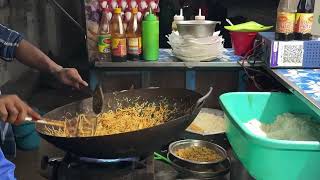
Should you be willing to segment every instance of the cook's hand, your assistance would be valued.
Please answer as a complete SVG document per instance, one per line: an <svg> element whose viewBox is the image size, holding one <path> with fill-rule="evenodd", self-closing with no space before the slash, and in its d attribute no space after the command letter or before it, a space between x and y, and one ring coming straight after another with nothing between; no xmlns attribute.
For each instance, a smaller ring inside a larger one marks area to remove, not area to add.
<svg viewBox="0 0 320 180"><path fill-rule="evenodd" d="M27 117L31 117L36 120L40 119L41 118L39 114L34 111L24 102L17 96L15 95L1 95L0 98L0 119L1 119L6 122L9 122L13 124L18 124L22 121Z"/></svg>
<svg viewBox="0 0 320 180"><path fill-rule="evenodd" d="M88 83L83 80L77 70L73 68L62 68L62 69L56 72L55 73L56 77L63 83L65 84L76 88L79 89L84 86L88 86Z"/></svg>

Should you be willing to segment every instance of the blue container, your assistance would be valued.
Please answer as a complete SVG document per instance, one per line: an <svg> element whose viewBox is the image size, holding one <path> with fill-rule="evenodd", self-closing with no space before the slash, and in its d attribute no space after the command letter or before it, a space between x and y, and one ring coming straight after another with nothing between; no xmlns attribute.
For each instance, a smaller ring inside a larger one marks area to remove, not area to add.
<svg viewBox="0 0 320 180"><path fill-rule="evenodd" d="M38 148L40 144L40 138L37 132L35 131L30 134L22 138L16 138L16 142L17 148L21 149L19 150L24 150L28 151L29 150L33 150Z"/></svg>
<svg viewBox="0 0 320 180"><path fill-rule="evenodd" d="M19 125L12 125L12 126L14 133L15 137L18 138L22 138L28 135L33 133L35 130L36 132L35 127L35 123L33 122L25 122Z"/></svg>
<svg viewBox="0 0 320 180"><path fill-rule="evenodd" d="M26 122L20 125L14 125L13 128L14 133L16 141L17 148L21 149L22 150L32 150L38 148L40 144L40 138L35 128L35 123L31 122Z"/></svg>

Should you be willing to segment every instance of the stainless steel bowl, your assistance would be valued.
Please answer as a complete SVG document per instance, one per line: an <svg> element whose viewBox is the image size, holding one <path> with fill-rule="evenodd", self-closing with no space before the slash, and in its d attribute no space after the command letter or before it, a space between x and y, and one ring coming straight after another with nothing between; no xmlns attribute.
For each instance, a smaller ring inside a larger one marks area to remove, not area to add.
<svg viewBox="0 0 320 180"><path fill-rule="evenodd" d="M167 158L167 159L171 161L171 165L180 173L180 176L192 177L202 179L225 179L224 176L228 174L230 171L231 166L231 162L229 158L228 158L224 161L220 163L215 165L208 168L196 169L194 167L190 168L182 166L179 164L179 160L172 155L173 154L168 153Z"/></svg>
<svg viewBox="0 0 320 180"><path fill-rule="evenodd" d="M187 168L195 170L199 170L208 169L213 167L220 163L221 163L227 160L227 152L220 146L216 144L207 141L199 140L188 139L186 140L182 140L174 142L169 145L169 153L176 159L177 159L176 163L183 167L187 167ZM205 147L213 150L217 153L222 157L221 160L216 161L202 162L194 161L186 159L180 157L176 154L177 150L185 148L192 147L192 146L196 146Z"/></svg>
<svg viewBox="0 0 320 180"><path fill-rule="evenodd" d="M215 31L215 28L217 24L220 24L220 22L216 21L200 21L192 20L190 21L178 21L176 22L178 31L180 36L187 37L200 38L212 36Z"/></svg>

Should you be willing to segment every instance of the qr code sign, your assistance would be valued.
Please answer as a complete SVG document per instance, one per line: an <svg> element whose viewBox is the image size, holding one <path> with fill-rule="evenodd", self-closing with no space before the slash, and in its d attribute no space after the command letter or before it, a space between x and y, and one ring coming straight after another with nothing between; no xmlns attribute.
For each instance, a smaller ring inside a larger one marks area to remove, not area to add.
<svg viewBox="0 0 320 180"><path fill-rule="evenodd" d="M303 41L291 41L289 42L279 42L278 47L278 66L302 66L303 64L304 46L304 45Z"/></svg>

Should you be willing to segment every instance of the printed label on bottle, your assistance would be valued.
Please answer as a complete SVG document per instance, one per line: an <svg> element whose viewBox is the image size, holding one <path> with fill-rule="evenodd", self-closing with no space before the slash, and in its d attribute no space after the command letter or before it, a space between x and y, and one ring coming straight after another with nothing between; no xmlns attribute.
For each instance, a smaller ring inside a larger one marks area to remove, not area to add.
<svg viewBox="0 0 320 180"><path fill-rule="evenodd" d="M140 55L141 53L141 37L137 37L135 38L129 38L127 39L128 47L128 54L136 55Z"/></svg>
<svg viewBox="0 0 320 180"><path fill-rule="evenodd" d="M312 29L313 19L313 13L297 13L296 16L295 28L295 32L305 34L310 34Z"/></svg>
<svg viewBox="0 0 320 180"><path fill-rule="evenodd" d="M126 38L112 38L112 55L114 56L123 57L127 55L126 42Z"/></svg>
<svg viewBox="0 0 320 180"><path fill-rule="evenodd" d="M109 53L112 51L110 50L111 44L111 35L99 35L98 38L98 51L101 53Z"/></svg>
<svg viewBox="0 0 320 180"><path fill-rule="evenodd" d="M295 18L295 13L283 12L278 12L277 19L277 30L275 30L279 33L289 34L294 32Z"/></svg>

